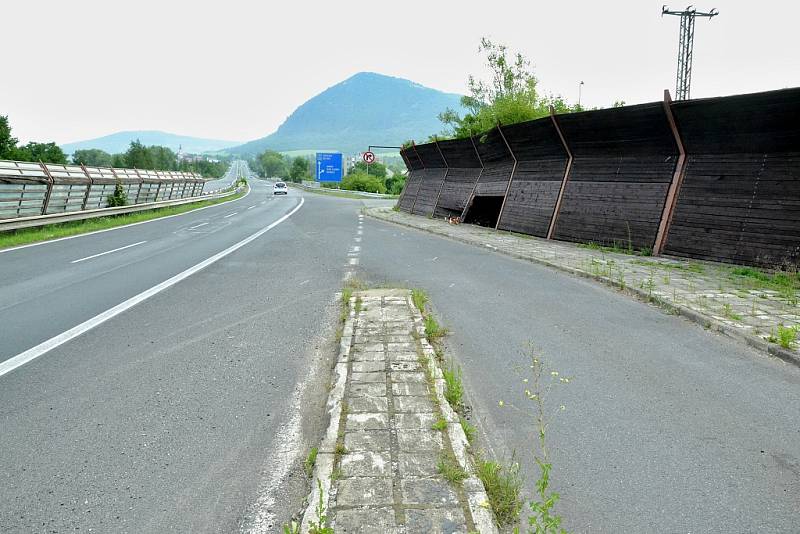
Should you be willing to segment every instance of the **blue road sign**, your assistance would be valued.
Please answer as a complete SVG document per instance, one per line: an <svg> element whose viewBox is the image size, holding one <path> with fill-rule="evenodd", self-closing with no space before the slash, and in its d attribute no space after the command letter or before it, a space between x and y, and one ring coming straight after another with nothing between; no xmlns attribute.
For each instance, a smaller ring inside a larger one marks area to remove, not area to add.
<svg viewBox="0 0 800 534"><path fill-rule="evenodd" d="M324 182L341 182L342 178L342 153L316 153L316 163L317 181Z"/></svg>

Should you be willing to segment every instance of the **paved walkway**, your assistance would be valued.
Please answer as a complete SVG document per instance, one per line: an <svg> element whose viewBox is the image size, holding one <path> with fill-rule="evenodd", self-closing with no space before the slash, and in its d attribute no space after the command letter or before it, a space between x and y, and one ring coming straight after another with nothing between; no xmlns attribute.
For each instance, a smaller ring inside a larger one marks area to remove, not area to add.
<svg viewBox="0 0 800 534"><path fill-rule="evenodd" d="M487 500L480 481L473 475L466 454L466 440L457 417L444 400L442 375L435 362L433 350L425 340L421 314L412 305L408 290L369 290L355 293L351 300L350 315L344 326L339 360L335 373L335 382L328 405L332 422L320 449L314 478L322 483L327 518L337 534L352 533L448 533L493 532L490 513L485 506ZM442 461L453 462L469 476L462 482L450 483L441 476L437 466ZM319 492L315 487L303 524L306 533L312 520L316 521Z"/></svg>
<svg viewBox="0 0 800 534"><path fill-rule="evenodd" d="M443 220L414 216L387 208L365 208L368 216L411 227L490 249L519 258L544 264L579 275L594 278L613 285L652 301L701 324L741 339L753 346L800 366L800 345L796 342L780 347L780 334L791 336L787 329L800 328L800 306L797 285L788 287L775 282L756 269L740 268L731 265L663 257L649 257L613 252L596 247L544 239L471 225L452 225Z"/></svg>

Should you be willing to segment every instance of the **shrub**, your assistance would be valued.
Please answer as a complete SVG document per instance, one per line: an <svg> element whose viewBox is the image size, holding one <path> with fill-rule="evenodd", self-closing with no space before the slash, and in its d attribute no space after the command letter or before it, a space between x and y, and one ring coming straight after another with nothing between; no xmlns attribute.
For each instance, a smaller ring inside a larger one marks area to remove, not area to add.
<svg viewBox="0 0 800 534"><path fill-rule="evenodd" d="M355 191L359 191L375 193L386 193L386 187L382 179L378 177L361 173L354 173L345 177L341 183L341 189Z"/></svg>

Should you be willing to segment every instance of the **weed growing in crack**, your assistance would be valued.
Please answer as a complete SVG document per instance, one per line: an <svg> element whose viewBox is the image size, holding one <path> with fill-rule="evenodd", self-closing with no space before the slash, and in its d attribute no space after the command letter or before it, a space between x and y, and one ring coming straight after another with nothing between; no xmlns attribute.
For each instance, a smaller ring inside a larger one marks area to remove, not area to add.
<svg viewBox="0 0 800 534"><path fill-rule="evenodd" d="M476 474L483 484L496 521L501 528L516 522L523 505L521 494L522 481L519 472L519 464L512 459L511 463L506 466L494 461L485 460L479 457L476 460Z"/></svg>
<svg viewBox="0 0 800 534"><path fill-rule="evenodd" d="M429 314L424 317L424 326L425 334L429 341L432 342L442 337L446 334L446 329L440 326L436 320L432 315Z"/></svg>
<svg viewBox="0 0 800 534"><path fill-rule="evenodd" d="M423 290L419 289L412 289L411 296L412 302L419 311L424 314L425 312L425 306L428 301L428 296Z"/></svg>
<svg viewBox="0 0 800 534"><path fill-rule="evenodd" d="M435 422L431 425L431 429L440 431L444 431L447 427L447 422L443 417L439 417L436 422Z"/></svg>
<svg viewBox="0 0 800 534"><path fill-rule="evenodd" d="M316 463L316 459L318 454L318 447L312 447L309 452L304 462L304 469L307 476L310 477L312 474Z"/></svg>
<svg viewBox="0 0 800 534"><path fill-rule="evenodd" d="M445 479L451 483L459 483L467 478L468 474L452 456L448 454L442 454L437 464L437 470Z"/></svg>
<svg viewBox="0 0 800 534"><path fill-rule="evenodd" d="M463 386L461 369L455 365L455 363L451 361L448 365L443 368L442 372L445 383L444 397L455 411L459 411L463 401L463 394L464 390Z"/></svg>
<svg viewBox="0 0 800 534"><path fill-rule="evenodd" d="M463 416L459 416L459 421L462 429L469 444L472 444L474 440L477 433L477 428L473 425L465 418Z"/></svg>
<svg viewBox="0 0 800 534"><path fill-rule="evenodd" d="M363 303L361 296L357 296L355 301L354 310L357 315L361 312Z"/></svg>
<svg viewBox="0 0 800 534"><path fill-rule="evenodd" d="M798 334L798 326L787 327L782 324L779 324L776 331L771 332L767 340L772 343L776 343L783 348L790 349L796 346Z"/></svg>
<svg viewBox="0 0 800 534"><path fill-rule="evenodd" d="M326 526L327 520L327 516L324 503L324 494L321 482L318 478L317 482L319 491L319 500L316 509L316 521L310 521L309 534L335 534L333 528Z"/></svg>

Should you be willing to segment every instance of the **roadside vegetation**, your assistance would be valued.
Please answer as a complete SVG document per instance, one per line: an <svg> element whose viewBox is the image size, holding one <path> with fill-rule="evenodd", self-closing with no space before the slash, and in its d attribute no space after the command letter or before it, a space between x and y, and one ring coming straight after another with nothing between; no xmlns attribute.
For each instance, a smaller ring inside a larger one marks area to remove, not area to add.
<svg viewBox="0 0 800 534"><path fill-rule="evenodd" d="M246 193L242 192L227 197L168 207L132 213L62 223L38 227L0 232L0 249L23 245L102 230L188 212L200 208L231 201L241 197Z"/></svg>

